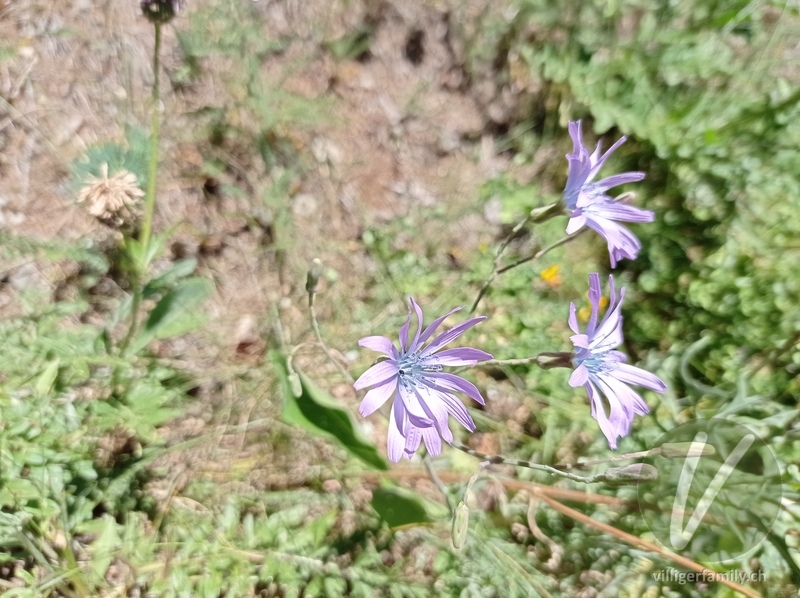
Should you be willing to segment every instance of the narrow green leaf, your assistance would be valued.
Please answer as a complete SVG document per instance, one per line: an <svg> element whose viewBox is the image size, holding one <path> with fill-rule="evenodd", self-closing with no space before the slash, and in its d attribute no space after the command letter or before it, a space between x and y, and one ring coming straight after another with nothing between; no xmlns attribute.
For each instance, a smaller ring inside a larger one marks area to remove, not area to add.
<svg viewBox="0 0 800 598"><path fill-rule="evenodd" d="M311 433L333 439L354 456L376 469L386 470L387 466L384 460L378 453L374 446L363 440L358 434L348 413L336 405L334 399L315 385L301 372L295 370L300 382L300 393L295 394L292 387L285 356L277 351L271 351L269 355L283 386L284 401L281 419L287 423L296 425Z"/></svg>
<svg viewBox="0 0 800 598"><path fill-rule="evenodd" d="M91 562L91 566L93 571L97 576L102 578L106 573L112 561L115 551L122 546L122 541L118 530L119 526L114 519L114 518L106 514L100 519L84 524L84 529L91 530L97 535L95 540L88 547L90 553L92 557Z"/></svg>
<svg viewBox="0 0 800 598"><path fill-rule="evenodd" d="M164 272L147 283L143 290L144 297L150 297L153 293L170 288L181 280L193 274L197 266L197 260L194 258L186 258L173 263L171 267Z"/></svg>

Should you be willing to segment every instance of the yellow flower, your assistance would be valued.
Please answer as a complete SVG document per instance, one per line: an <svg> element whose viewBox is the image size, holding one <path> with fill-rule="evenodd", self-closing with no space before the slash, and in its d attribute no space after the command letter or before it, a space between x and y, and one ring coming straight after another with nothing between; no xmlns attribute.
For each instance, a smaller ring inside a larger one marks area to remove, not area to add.
<svg viewBox="0 0 800 598"><path fill-rule="evenodd" d="M559 274L560 269L558 265L554 265L547 268L540 273L540 277L552 288L557 288L562 283L562 279Z"/></svg>
<svg viewBox="0 0 800 598"><path fill-rule="evenodd" d="M587 305L578 309L578 316L581 322L586 322L588 321L592 311L591 305ZM601 310L607 307L609 303L609 299L605 296L601 296L598 303Z"/></svg>

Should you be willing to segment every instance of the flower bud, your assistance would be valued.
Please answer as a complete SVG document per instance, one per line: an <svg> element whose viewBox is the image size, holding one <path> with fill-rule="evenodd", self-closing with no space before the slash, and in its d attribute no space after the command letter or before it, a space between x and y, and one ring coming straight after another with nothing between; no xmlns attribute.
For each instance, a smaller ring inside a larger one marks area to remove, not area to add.
<svg viewBox="0 0 800 598"><path fill-rule="evenodd" d="M300 398L303 393L302 383L299 376L296 372L292 371L288 375L288 380L292 393L295 398Z"/></svg>
<svg viewBox="0 0 800 598"><path fill-rule="evenodd" d="M716 454L715 448L711 445L705 443L693 442L680 442L678 443L664 443L659 447L659 454L664 457L669 458L687 457L710 456Z"/></svg>
<svg viewBox="0 0 800 598"><path fill-rule="evenodd" d="M530 221L536 223L540 223L550 219L563 213L563 207L560 201L543 207L532 209L530 213Z"/></svg>
<svg viewBox="0 0 800 598"><path fill-rule="evenodd" d="M537 365L543 369L549 369L561 367L568 368L574 368L573 360L574 354L566 352L544 352L537 355L536 360Z"/></svg>
<svg viewBox="0 0 800 598"><path fill-rule="evenodd" d="M319 280L323 272L323 264L318 258L314 258L311 262L307 273L306 290L309 293L316 293L317 291Z"/></svg>
<svg viewBox="0 0 800 598"><path fill-rule="evenodd" d="M452 543L455 549L459 549L462 548L466 540L468 530L469 518L469 509L465 503L462 500L458 505L455 511L452 530Z"/></svg>
<svg viewBox="0 0 800 598"><path fill-rule="evenodd" d="M155 24L160 24L169 22L180 10L180 0L141 0L140 4L144 15L148 20Z"/></svg>
<svg viewBox="0 0 800 598"><path fill-rule="evenodd" d="M643 463L636 463L621 467L616 467L608 468L603 474L603 479L607 484L615 486L629 485L633 485L655 481L658 477L658 471L654 466Z"/></svg>

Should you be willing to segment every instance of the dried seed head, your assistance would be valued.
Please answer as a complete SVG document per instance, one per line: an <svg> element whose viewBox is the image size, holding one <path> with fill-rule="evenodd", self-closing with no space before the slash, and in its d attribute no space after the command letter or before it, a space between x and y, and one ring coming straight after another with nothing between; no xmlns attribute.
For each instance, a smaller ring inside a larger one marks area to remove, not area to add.
<svg viewBox="0 0 800 598"><path fill-rule="evenodd" d="M141 0L140 4L145 17L153 23L158 24L169 22L180 10L181 4L180 0Z"/></svg>
<svg viewBox="0 0 800 598"><path fill-rule="evenodd" d="M135 207L144 193L139 186L135 175L126 170L120 170L110 177L108 175L108 164L104 163L101 169L101 177L91 177L80 191L77 202L86 204L90 214L105 224L118 227L133 219L133 212Z"/></svg>

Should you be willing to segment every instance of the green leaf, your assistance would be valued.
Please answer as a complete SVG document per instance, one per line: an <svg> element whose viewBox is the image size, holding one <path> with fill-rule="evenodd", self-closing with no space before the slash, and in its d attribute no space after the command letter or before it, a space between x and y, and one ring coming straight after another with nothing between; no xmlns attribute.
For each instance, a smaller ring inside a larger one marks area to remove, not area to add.
<svg viewBox="0 0 800 598"><path fill-rule="evenodd" d="M150 313L145 325L132 345L131 349L134 353L139 351L153 340L173 337L187 332L196 328L202 321L204 317L197 308L201 306L211 294L212 287L209 280L198 277L184 280L176 289L165 294Z"/></svg>
<svg viewBox="0 0 800 598"><path fill-rule="evenodd" d="M54 384L59 372L60 361L57 359L52 359L37 380L35 384L35 391L37 396L43 397L50 393L53 389Z"/></svg>
<svg viewBox="0 0 800 598"><path fill-rule="evenodd" d="M144 297L150 297L156 292L168 289L174 285L179 281L194 273L197 266L197 260L194 258L188 258L174 262L170 268L146 284L143 290Z"/></svg>
<svg viewBox="0 0 800 598"><path fill-rule="evenodd" d="M373 491L372 507L390 527L395 528L404 526L431 522L432 520L420 498L408 491L392 487L386 487Z"/></svg>
<svg viewBox="0 0 800 598"><path fill-rule="evenodd" d="M83 534L94 535L96 539L88 545L88 551L91 556L91 566L94 573L99 577L103 577L111 564L113 556L123 543L119 533L121 527L110 515L106 514L99 518L82 522L76 526L75 531Z"/></svg>
<svg viewBox="0 0 800 598"><path fill-rule="evenodd" d="M302 372L296 371L300 381L300 392L295 395L290 382L290 375L285 356L277 351L271 351L269 355L283 386L284 400L281 418L287 423L296 425L313 434L324 436L335 440L350 453L365 463L377 469L386 470L387 465L374 446L364 441L358 434L348 413L336 405L334 399L311 382Z"/></svg>

